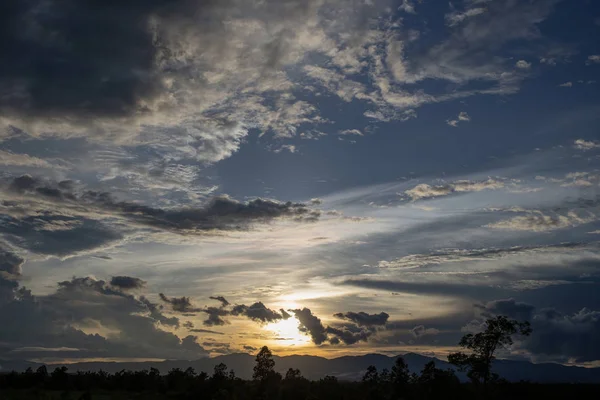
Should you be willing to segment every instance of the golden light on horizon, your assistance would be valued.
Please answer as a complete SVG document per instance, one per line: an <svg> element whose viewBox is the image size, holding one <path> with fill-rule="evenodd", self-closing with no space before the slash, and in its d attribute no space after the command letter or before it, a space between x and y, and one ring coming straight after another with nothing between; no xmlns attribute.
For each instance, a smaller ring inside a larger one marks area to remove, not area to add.
<svg viewBox="0 0 600 400"><path fill-rule="evenodd" d="M299 331L298 325L299 321L294 317L290 317L290 318L265 325L264 329L268 330L277 336L276 340L279 345L302 346L312 343L310 337Z"/></svg>

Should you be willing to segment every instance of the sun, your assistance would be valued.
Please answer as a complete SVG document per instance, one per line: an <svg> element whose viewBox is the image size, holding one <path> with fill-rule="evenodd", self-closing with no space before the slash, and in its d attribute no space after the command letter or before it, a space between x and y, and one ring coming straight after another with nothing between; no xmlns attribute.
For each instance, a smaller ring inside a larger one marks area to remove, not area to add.
<svg viewBox="0 0 600 400"><path fill-rule="evenodd" d="M279 344L286 345L297 345L295 346L304 345L310 343L310 337L299 331L298 326L299 322L294 316L287 319L265 325L265 328L277 335L277 340Z"/></svg>

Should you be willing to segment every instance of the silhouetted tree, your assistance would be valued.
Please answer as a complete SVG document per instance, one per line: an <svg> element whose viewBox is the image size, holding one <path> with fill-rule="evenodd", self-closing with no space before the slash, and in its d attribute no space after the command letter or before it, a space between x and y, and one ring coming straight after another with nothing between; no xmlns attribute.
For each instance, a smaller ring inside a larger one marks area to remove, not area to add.
<svg viewBox="0 0 600 400"><path fill-rule="evenodd" d="M462 347L471 350L471 354L466 354L462 352L453 353L448 356L449 362L455 365L462 371L467 371L467 375L474 383L486 385L493 376L491 372L492 361L496 358L494 355L499 348L505 348L513 344L512 336L516 334L527 336L531 334L531 328L529 322L519 322L515 320L511 320L504 316L496 316L498 317L488 319L485 323L485 328L483 332L464 335L459 344Z"/></svg>
<svg viewBox="0 0 600 400"><path fill-rule="evenodd" d="M459 392L457 389L461 385L453 370L444 370L436 368L434 361L429 361L424 367L417 381L421 397L427 399L452 398L457 397Z"/></svg>
<svg viewBox="0 0 600 400"><path fill-rule="evenodd" d="M61 389L68 388L69 376L67 373L68 369L65 365L61 367L58 367L51 373L50 378L51 386L57 389Z"/></svg>
<svg viewBox="0 0 600 400"><path fill-rule="evenodd" d="M302 377L301 373L299 369L289 368L285 375L285 380L290 380L297 379Z"/></svg>
<svg viewBox="0 0 600 400"><path fill-rule="evenodd" d="M218 381L225 380L227 377L227 367L224 363L220 363L214 367L213 374L211 378L214 381Z"/></svg>
<svg viewBox="0 0 600 400"><path fill-rule="evenodd" d="M256 363L253 370L253 379L261 381L268 379L275 371L274 370L275 363L272 357L272 353L267 346L263 346L259 352L256 357Z"/></svg>
<svg viewBox="0 0 600 400"><path fill-rule="evenodd" d="M362 381L365 386L367 393L368 399L376 400L381 398L380 391L380 374L375 366L371 365L367 369L363 376Z"/></svg>
<svg viewBox="0 0 600 400"><path fill-rule="evenodd" d="M263 346L256 357L256 363L253 370L253 380L258 381L258 398L267 399L276 398L276 394L278 390L279 383L282 379L281 375L274 370L275 364L272 353L267 346Z"/></svg>
<svg viewBox="0 0 600 400"><path fill-rule="evenodd" d="M392 366L390 381L391 379L392 395L393 399L401 399L407 397L409 385L411 377L410 372L408 366L403 358L400 356L396 358L393 368Z"/></svg>
<svg viewBox="0 0 600 400"><path fill-rule="evenodd" d="M376 367L372 365L370 365L367 369L365 373L362 378L362 381L369 384L377 384L379 381L379 374Z"/></svg>

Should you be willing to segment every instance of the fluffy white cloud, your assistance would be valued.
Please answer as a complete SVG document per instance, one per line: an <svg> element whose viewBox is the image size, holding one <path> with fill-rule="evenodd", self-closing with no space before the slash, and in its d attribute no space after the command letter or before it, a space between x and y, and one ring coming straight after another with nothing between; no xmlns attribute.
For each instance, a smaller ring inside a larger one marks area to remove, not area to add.
<svg viewBox="0 0 600 400"><path fill-rule="evenodd" d="M549 215L539 211L531 211L527 215L514 217L509 219L485 225L489 228L509 230L539 232L546 232L573 227L596 221L599 218L594 214L590 212L582 212L570 211L565 214L555 214Z"/></svg>
<svg viewBox="0 0 600 400"><path fill-rule="evenodd" d="M576 139L574 143L574 147L579 150L587 151L588 150L592 150L598 148L600 148L600 144L599 142L591 141L587 141L583 139Z"/></svg>
<svg viewBox="0 0 600 400"><path fill-rule="evenodd" d="M591 55L587 57L586 65L596 64L600 64L600 55Z"/></svg>
<svg viewBox="0 0 600 400"><path fill-rule="evenodd" d="M455 120L446 120L447 124L453 127L458 127L459 123L462 122L469 122L471 119L467 112L460 112Z"/></svg>
<svg viewBox="0 0 600 400"><path fill-rule="evenodd" d="M405 191L404 193L414 200L444 196L457 192L477 192L485 190L493 190L505 187L505 183L504 181L492 178L488 178L487 180L481 181L460 180L440 185L436 185L420 184L411 189Z"/></svg>

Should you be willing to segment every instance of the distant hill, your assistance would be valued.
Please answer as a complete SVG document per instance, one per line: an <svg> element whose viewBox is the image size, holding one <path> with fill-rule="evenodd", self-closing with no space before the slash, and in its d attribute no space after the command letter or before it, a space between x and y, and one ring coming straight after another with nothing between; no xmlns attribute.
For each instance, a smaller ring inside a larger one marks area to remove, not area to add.
<svg viewBox="0 0 600 400"><path fill-rule="evenodd" d="M386 368L391 369L396 357L391 357L379 354L369 354L361 356L347 356L331 359L314 356L295 355L282 357L274 356L276 370L284 374L290 368L298 368L306 378L317 380L329 374L345 380L359 380L368 366L373 365L379 370ZM235 371L236 375L247 380L251 377L254 364L254 356L248 354L238 353L210 358L204 358L192 361L174 360L159 362L90 362L67 365L70 372L80 371L95 371L102 370L112 373L122 370L138 370L156 368L164 374L173 368L185 369L192 366L197 372L203 371L211 374L215 365L223 363ZM600 368L569 367L557 364L535 364L521 361L495 360L493 371L509 381L517 381L524 380L543 383L600 383ZM419 373L427 362L434 360L437 367L443 369L454 367L445 361L413 353L403 355L412 372ZM0 361L1 372L6 372L12 370L22 371L28 367L37 368L40 364L26 362ZM459 373L459 377L464 380L465 376ZM49 369L55 368L54 364Z"/></svg>

